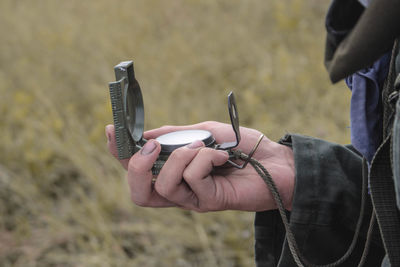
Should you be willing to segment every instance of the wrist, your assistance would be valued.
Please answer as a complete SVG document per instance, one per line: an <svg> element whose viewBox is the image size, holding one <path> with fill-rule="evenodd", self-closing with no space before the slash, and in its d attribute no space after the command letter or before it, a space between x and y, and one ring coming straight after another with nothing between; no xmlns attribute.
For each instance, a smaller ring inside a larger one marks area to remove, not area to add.
<svg viewBox="0 0 400 267"><path fill-rule="evenodd" d="M295 184L295 172L294 155L292 150L290 146L285 145L267 140L262 147L261 153L260 153L262 157L258 161L267 169L276 185L277 188L283 202L283 204L286 210L291 210L292 206L293 197Z"/></svg>
<svg viewBox="0 0 400 267"><path fill-rule="evenodd" d="M286 170L285 176L286 180L286 186L282 187L282 192L281 194L284 202L285 208L286 209L290 211L292 208L293 197L294 193L295 183L295 171L294 156L292 148L285 145L280 145L282 149L282 152L284 155Z"/></svg>

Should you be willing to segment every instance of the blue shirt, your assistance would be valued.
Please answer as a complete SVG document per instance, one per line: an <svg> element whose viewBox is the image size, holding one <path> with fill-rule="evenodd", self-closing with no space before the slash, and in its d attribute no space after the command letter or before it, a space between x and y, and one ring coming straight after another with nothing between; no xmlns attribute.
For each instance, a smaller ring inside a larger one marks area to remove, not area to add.
<svg viewBox="0 0 400 267"><path fill-rule="evenodd" d="M352 92L350 112L351 138L352 145L370 162L382 140L382 122L383 120L381 94L383 84L388 73L391 53L389 52L384 55L371 66L361 70L346 78L346 83Z"/></svg>

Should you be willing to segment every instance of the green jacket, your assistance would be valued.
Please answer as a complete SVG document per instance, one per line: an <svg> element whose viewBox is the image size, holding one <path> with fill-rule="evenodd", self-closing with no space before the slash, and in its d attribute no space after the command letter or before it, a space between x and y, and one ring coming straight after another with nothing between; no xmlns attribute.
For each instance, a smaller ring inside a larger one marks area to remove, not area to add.
<svg viewBox="0 0 400 267"><path fill-rule="evenodd" d="M350 147L341 145L310 137L294 134L285 136L282 141L287 144L292 146L295 160L296 178L292 210L290 214L290 224L301 251L308 260L315 264L326 264L334 261L343 255L348 248L352 239L360 210L362 174L362 157ZM266 211L256 213L255 226L255 250L257 266L297 266L294 262L286 240L283 226L278 211ZM357 266L363 249L371 211L371 203L369 199L368 201L360 237L353 254L342 266ZM385 253L378 234L375 234L366 266L379 266Z"/></svg>
<svg viewBox="0 0 400 267"><path fill-rule="evenodd" d="M400 54L397 58L397 71L395 53L399 54L397 47L391 62L391 68L382 93L384 125L383 134L384 140L376 153L369 169L359 154L350 146L345 146L310 137L294 134L285 136L281 142L292 147L295 161L296 179L292 209L290 213L290 224L301 253L313 264L325 264L333 262L342 256L347 250L352 240L360 213L363 177L369 181L370 188L366 197L364 214L359 235L353 253L341 266L357 266L363 252L369 226L370 217L374 208L378 222L374 227L369 250L364 266L400 266L400 217L399 213L400 201L400 103L398 91L400 87ZM356 0L335 0L332 5L340 14L337 25L344 34L339 38L334 38L328 34L326 47L325 62L332 81L336 82L358 70L370 65L392 46L396 38L400 37L400 0L386 0L372 1L367 10L360 9ZM255 254L257 266L278 266L283 267L296 266L288 246L283 225L278 211L256 212L255 227ZM396 76L398 86L394 87ZM354 17L354 11L360 18Z"/></svg>

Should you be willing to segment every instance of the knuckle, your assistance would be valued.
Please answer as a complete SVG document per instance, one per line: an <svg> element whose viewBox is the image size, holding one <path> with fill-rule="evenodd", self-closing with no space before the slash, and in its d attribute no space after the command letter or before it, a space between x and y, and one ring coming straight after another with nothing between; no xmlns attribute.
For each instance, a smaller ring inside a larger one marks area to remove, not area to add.
<svg viewBox="0 0 400 267"><path fill-rule="evenodd" d="M218 122L214 121L205 121L201 123L201 126L205 128L203 129L210 130L214 128L218 125Z"/></svg>
<svg viewBox="0 0 400 267"><path fill-rule="evenodd" d="M162 196L167 198L167 197L173 193L173 191L171 187L164 185L158 182L156 182L154 186L155 190Z"/></svg>
<svg viewBox="0 0 400 267"><path fill-rule="evenodd" d="M194 181L195 179L196 181L196 178L194 174L193 175L193 171L189 168L186 168L183 173L182 175L186 182L190 183Z"/></svg>
<svg viewBox="0 0 400 267"><path fill-rule="evenodd" d="M207 120L209 121L205 121L204 124L207 125L212 126L218 124L218 122L211 120Z"/></svg>
<svg viewBox="0 0 400 267"><path fill-rule="evenodd" d="M138 164L137 163L136 165L134 160L130 160L128 164L128 168L129 172L136 174L144 173L143 172L142 167Z"/></svg>
<svg viewBox="0 0 400 267"><path fill-rule="evenodd" d="M181 148L174 150L169 157L169 161L170 160L178 162L181 162L185 160L186 156L182 148Z"/></svg>
<svg viewBox="0 0 400 267"><path fill-rule="evenodd" d="M209 153L211 153L216 150L208 147L203 147L205 148L201 148L198 153L198 155L203 156L209 155Z"/></svg>

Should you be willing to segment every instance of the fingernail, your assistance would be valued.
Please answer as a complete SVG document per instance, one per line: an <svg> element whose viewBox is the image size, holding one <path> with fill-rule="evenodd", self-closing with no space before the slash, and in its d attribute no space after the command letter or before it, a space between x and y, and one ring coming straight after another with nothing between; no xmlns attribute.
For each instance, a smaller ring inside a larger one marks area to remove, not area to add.
<svg viewBox="0 0 400 267"><path fill-rule="evenodd" d="M143 147L141 151L141 154L144 155L148 155L152 153L156 148L156 144L155 141L151 140L147 142Z"/></svg>
<svg viewBox="0 0 400 267"><path fill-rule="evenodd" d="M187 145L188 148L193 149L198 148L203 146L203 142L199 140L197 140L191 143L192 144Z"/></svg>

